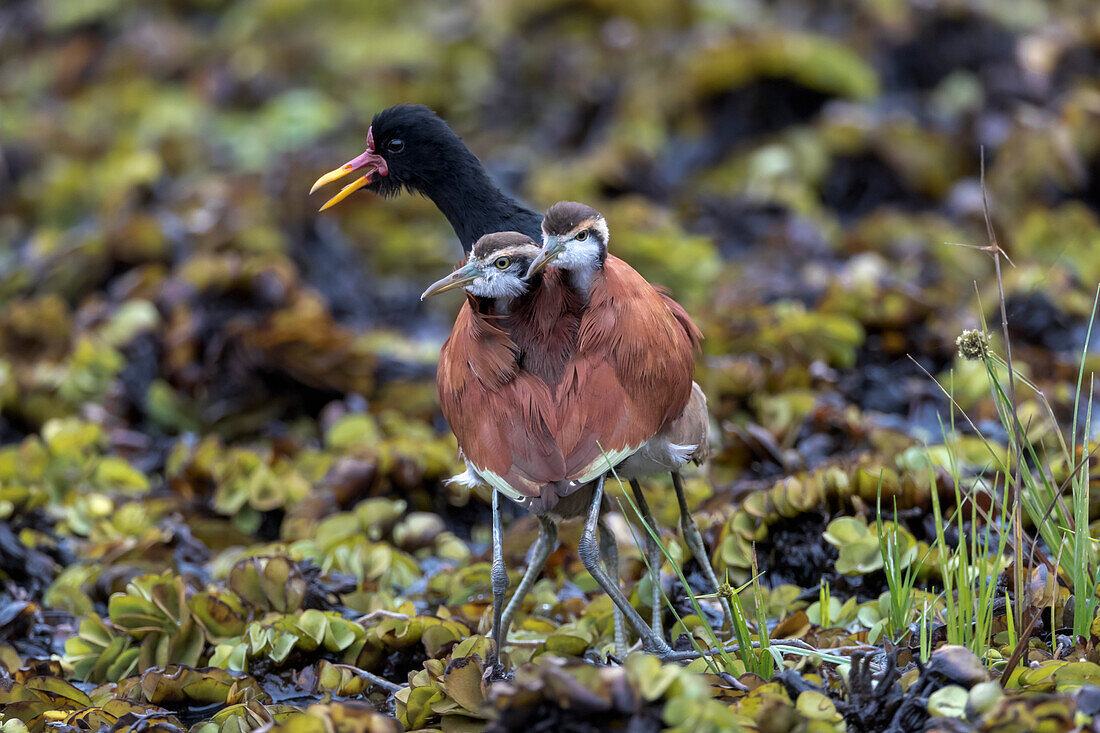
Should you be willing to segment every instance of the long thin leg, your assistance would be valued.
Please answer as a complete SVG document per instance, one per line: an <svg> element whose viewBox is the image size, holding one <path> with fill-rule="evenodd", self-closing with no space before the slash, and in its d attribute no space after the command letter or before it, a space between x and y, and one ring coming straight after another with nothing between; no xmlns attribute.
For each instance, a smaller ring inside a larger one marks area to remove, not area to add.
<svg viewBox="0 0 1100 733"><path fill-rule="evenodd" d="M493 625L492 634L495 648L494 657L490 666L494 674L500 674L503 670L499 660L504 646L505 636L502 618L505 596L509 583L503 556L501 517L499 502L499 492L494 489L492 495L492 544L491 587L493 595Z"/></svg>
<svg viewBox="0 0 1100 733"><path fill-rule="evenodd" d="M681 474L677 471L672 471L671 474L679 506L680 516L680 528L686 544L717 593L720 587L716 574L712 566L701 534L695 522L688 509ZM731 633L734 627L732 611L727 598L719 596L722 605L728 627Z"/></svg>
<svg viewBox="0 0 1100 733"><path fill-rule="evenodd" d="M540 525L538 536L528 558L527 567L521 580L504 611L501 623L502 639L506 642L508 633L515 614L521 606L526 595L545 566L547 560L556 548L558 543L558 528L556 523L548 517L538 517Z"/></svg>
<svg viewBox="0 0 1100 733"><path fill-rule="evenodd" d="M597 535L597 528L603 493L604 475L595 482L595 490L578 547L580 558L588 571L621 611L642 640L644 650L648 652L663 655L671 653L671 649L664 640L656 636L634 608L618 586L617 582L613 581L601 563Z"/></svg>
<svg viewBox="0 0 1100 733"><path fill-rule="evenodd" d="M606 520L605 516L601 514L598 521L600 555L605 566L614 580L616 587L620 587L619 561L618 550L614 536ZM628 640L623 615L618 606L613 605L613 622L616 654L625 654L628 647Z"/></svg>
<svg viewBox="0 0 1100 733"><path fill-rule="evenodd" d="M662 599L660 583L660 569L663 563L663 557L661 549L656 540L643 528L644 541L647 560L650 570L650 577L652 588L652 613L651 628L656 635L663 638L662 611ZM630 484L635 500L643 521L654 531L659 531L640 485L636 479L631 479Z"/></svg>

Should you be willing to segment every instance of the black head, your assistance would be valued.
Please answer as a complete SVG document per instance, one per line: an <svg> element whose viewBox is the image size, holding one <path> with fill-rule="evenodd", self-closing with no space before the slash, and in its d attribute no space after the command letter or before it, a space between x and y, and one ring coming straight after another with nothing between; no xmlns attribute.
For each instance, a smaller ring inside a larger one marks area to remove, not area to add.
<svg viewBox="0 0 1100 733"><path fill-rule="evenodd" d="M383 196L395 196L402 188L427 195L439 177L450 172L468 157L472 158L458 136L434 111L424 105L398 105L376 113L371 125L375 153L383 157L388 165L388 175L376 177L366 188Z"/></svg>
<svg viewBox="0 0 1100 733"><path fill-rule="evenodd" d="M399 105L379 112L373 119L367 138L367 148L361 155L318 179L311 191L356 171L364 171L359 179L347 185L323 206L323 210L338 203L355 191L365 189L384 196L392 196L404 189L428 196L448 219L467 253L480 236L491 232L516 231L538 238L540 217L501 191L488 174L479 160L445 122L429 108L421 105Z"/></svg>
<svg viewBox="0 0 1100 733"><path fill-rule="evenodd" d="M311 191L356 171L365 171L362 176L342 189L322 206L321 211L340 202L356 190L365 189L384 196L396 195L402 188L428 194L440 178L473 157L448 125L429 108L421 105L397 105L376 114L368 131L366 150L355 158L318 179Z"/></svg>

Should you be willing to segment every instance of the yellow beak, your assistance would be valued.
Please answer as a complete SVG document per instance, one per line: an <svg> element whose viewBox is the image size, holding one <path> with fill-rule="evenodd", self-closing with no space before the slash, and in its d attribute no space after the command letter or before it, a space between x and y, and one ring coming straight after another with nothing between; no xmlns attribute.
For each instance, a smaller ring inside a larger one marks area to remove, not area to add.
<svg viewBox="0 0 1100 733"><path fill-rule="evenodd" d="M434 283L425 290L421 296L421 300L451 290L462 287L474 281L480 276L480 272L476 266L472 264L468 264L461 267L446 277L443 278Z"/></svg>
<svg viewBox="0 0 1100 733"><path fill-rule="evenodd" d="M321 207L319 211L324 211L345 199L355 191L370 184L374 175L385 176L389 173L388 163L383 156L375 152L372 130L368 130L367 147L363 153L339 167L321 176L313 185L310 190L310 195L321 187L346 176L355 171L366 169L366 173L358 179L344 187Z"/></svg>
<svg viewBox="0 0 1100 733"><path fill-rule="evenodd" d="M368 185L371 181L371 173L367 173L355 181L345 186L335 195L326 201L319 210L320 213L339 203L349 196L355 191ZM314 185L314 189L332 180L335 180L345 174L339 172L343 169L338 169L321 177Z"/></svg>
<svg viewBox="0 0 1100 733"><path fill-rule="evenodd" d="M353 169L353 162L348 162L342 166L329 172L318 178L312 186L309 193L312 194L319 188L343 177L350 173Z"/></svg>

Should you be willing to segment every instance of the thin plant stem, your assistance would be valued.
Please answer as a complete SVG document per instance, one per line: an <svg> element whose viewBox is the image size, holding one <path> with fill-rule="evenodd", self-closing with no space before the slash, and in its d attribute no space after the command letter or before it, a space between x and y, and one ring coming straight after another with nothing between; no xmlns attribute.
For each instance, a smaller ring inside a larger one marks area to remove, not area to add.
<svg viewBox="0 0 1100 733"><path fill-rule="evenodd" d="M1014 414L1016 409L1015 379L1006 305L1000 259L1002 251L997 240L991 217L985 175L985 158L983 145L980 155L980 186L982 205L988 240L987 246L993 257L997 282L1002 331L1008 368L1009 402ZM1022 566L1023 528L1022 516L1021 477L1023 454L1020 436L1013 426L1012 436L1016 447L1015 455L1014 498L1015 547L1018 551L1017 560L1014 564L1014 579L1018 589L1023 587L1024 570ZM1017 613L1022 614L1021 604L1017 604ZM1017 620L1017 625L1022 626L1022 615Z"/></svg>

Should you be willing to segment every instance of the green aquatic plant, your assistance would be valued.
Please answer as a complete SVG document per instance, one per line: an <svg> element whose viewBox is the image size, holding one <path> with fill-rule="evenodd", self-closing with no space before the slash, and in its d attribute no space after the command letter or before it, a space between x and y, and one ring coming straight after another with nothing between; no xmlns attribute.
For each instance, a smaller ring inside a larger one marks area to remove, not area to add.
<svg viewBox="0 0 1100 733"><path fill-rule="evenodd" d="M300 609L307 590L306 581L296 563L283 556L273 557L253 557L242 560L233 566L229 574L228 585L242 599L253 607L257 612L274 611L282 613L293 612Z"/></svg>
<svg viewBox="0 0 1100 733"><path fill-rule="evenodd" d="M478 725L488 718L486 671L486 663L492 642L485 637L475 636L462 641L454 648L449 662L433 658L425 662L423 669L410 676L410 684L395 694L397 703L396 716L408 729L422 728L434 722L449 729L460 729Z"/></svg>
<svg viewBox="0 0 1100 733"><path fill-rule="evenodd" d="M0 510L5 506L8 517L45 507L61 521L63 530L79 535L110 534L126 527L125 522L113 523L113 514L128 503L142 497L151 487L148 477L123 458L107 453L107 435L101 426L76 418L52 419L44 425L40 436L29 436L18 444L0 449ZM133 529L142 530L146 522L138 521Z"/></svg>
<svg viewBox="0 0 1100 733"><path fill-rule="evenodd" d="M334 613L310 609L297 614L271 614L249 624L241 636L216 645L210 660L211 665L238 671L247 671L252 660L264 659L281 666L293 652L331 654L338 660L355 661L366 642L367 631L361 626Z"/></svg>
<svg viewBox="0 0 1100 733"><path fill-rule="evenodd" d="M141 649L134 645L134 640L106 623L94 613L81 621L78 634L65 642L66 662L70 664L77 679L93 682L117 681L129 676L138 670Z"/></svg>
<svg viewBox="0 0 1100 733"><path fill-rule="evenodd" d="M150 575L137 577L127 585L126 592L113 594L108 603L110 622L140 644L139 669L143 671L152 667L162 667L170 663L194 666L198 664L204 650L205 638L202 628L192 616L186 600L187 590L183 578L168 573L161 575Z"/></svg>
<svg viewBox="0 0 1100 733"><path fill-rule="evenodd" d="M884 568L888 561L891 565L891 573L896 575L903 572L918 561L918 544L910 532L893 522L882 522L881 517L873 527L853 517L839 517L829 524L823 536L826 541L840 550L835 565L837 572L848 575L867 574Z"/></svg>

